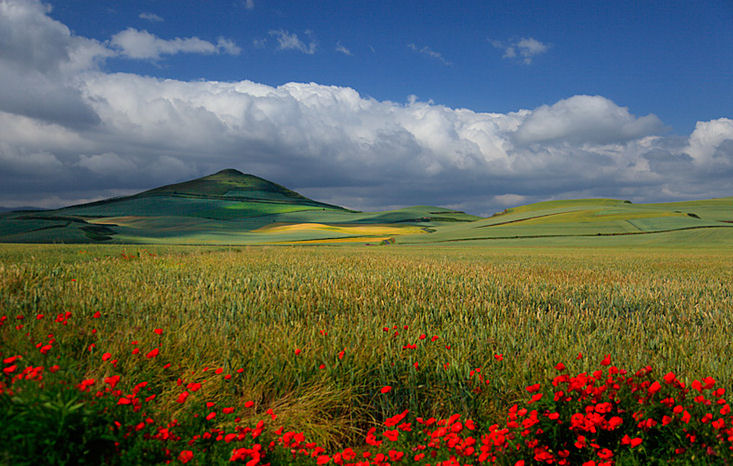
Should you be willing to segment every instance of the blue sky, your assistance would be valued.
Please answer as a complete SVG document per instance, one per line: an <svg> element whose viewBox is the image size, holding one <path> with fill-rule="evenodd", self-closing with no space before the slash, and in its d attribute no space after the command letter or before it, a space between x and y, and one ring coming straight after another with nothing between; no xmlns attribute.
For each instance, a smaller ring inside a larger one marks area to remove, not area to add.
<svg viewBox="0 0 733 466"><path fill-rule="evenodd" d="M0 78L7 84L0 97L0 179L0 205L38 205L48 207L130 193L231 167L263 176L324 201L362 209L379 209L414 204L437 204L485 215L513 204L565 197L621 197L643 202L733 195L733 13L731 1L493 2L288 2L259 0L187 1L80 1L0 0Z"/></svg>
<svg viewBox="0 0 733 466"><path fill-rule="evenodd" d="M107 70L133 72L177 79L250 80L275 86L292 81L347 86L375 99L402 102L410 95L452 107L463 107L482 112L506 112L535 107L578 94L602 95L638 114L654 113L677 133L692 132L695 122L730 115L733 104L733 5L730 1L579 1L347 2L286 2L255 0L248 10L246 1L228 0L220 1L76 1L54 2L53 15L77 33L103 41L129 27L146 30L164 39L193 36L213 42L222 36L232 39L242 50L239 55L200 56L184 54L149 63L120 58L107 61ZM504 56L506 50L494 47L492 41L508 44L530 37L549 47L533 57L530 64ZM314 54L277 49L274 29L294 34L305 44L316 43ZM140 18L140 13L157 15L160 20ZM260 48L253 43L264 38L268 42ZM350 56L336 50L339 44L350 52Z"/></svg>

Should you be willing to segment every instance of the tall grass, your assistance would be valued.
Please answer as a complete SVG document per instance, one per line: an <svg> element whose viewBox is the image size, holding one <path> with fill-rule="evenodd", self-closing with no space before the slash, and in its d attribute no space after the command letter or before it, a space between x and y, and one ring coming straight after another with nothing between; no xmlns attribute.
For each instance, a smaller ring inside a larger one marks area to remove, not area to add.
<svg viewBox="0 0 733 466"><path fill-rule="evenodd" d="M24 330L36 335L51 333L65 344L63 357L74 361L74 376L103 378L111 369L100 362L100 351L110 352L118 360L116 372L164 387L174 375L142 364L130 354L132 340L145 350L162 344L161 360L192 380L208 378L207 396L224 400L254 400L260 410L275 408L283 425L297 427L322 445L350 444L374 424L404 409L434 417L462 413L480 422L492 422L524 395L524 387L551 375L556 362L577 359L578 370L594 368L601 356L612 353L615 364L634 369L650 364L661 373L673 370L683 380L712 375L728 390L733 389L733 254L659 251L517 249L373 247L134 248L118 246L5 246L0 247L0 315L24 316ZM99 311L95 334L58 327L52 317L67 311L83 321ZM0 330L3 356L27 344L25 333L5 324ZM202 367L220 368L234 376L228 383L201 371ZM389 396L377 396L385 384L394 387ZM184 408L172 402L167 409L173 415ZM161 337L148 331L154 327L166 330ZM35 321L37 313L50 317Z"/></svg>

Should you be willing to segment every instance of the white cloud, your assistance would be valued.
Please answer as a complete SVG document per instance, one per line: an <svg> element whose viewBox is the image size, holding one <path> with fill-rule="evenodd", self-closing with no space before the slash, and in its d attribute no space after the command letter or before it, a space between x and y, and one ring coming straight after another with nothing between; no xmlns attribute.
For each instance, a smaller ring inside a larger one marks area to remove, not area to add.
<svg viewBox="0 0 733 466"><path fill-rule="evenodd" d="M47 10L39 2L0 2L0 37L3 44L0 67L0 205L20 205L92 199L141 190L234 167L273 180L318 199L361 209L375 209L398 205L439 204L486 215L512 204L562 197L619 197L638 201L731 195L730 180L733 175L733 120L726 118L699 123L690 136L667 136L655 115L634 116L629 109L601 96L575 96L546 105L507 113L482 113L448 107L411 98L404 103L374 100L350 88L309 83L289 83L275 87L253 82L180 81L101 71L96 65L109 51L101 43L71 34L64 25L47 17ZM124 50L148 58L183 50L226 51L228 42L167 41L133 30L131 36L143 39ZM312 48L283 30L271 36L308 52ZM9 5L21 12L8 19Z"/></svg>
<svg viewBox="0 0 733 466"><path fill-rule="evenodd" d="M214 44L196 37L182 38L176 38L169 40L162 39L144 30L138 30L134 28L129 28L112 36L110 43L121 55L135 59L159 59L161 55L170 55L180 53L191 53L210 54L227 53L233 55L239 54L241 50L233 41L219 37L218 43Z"/></svg>
<svg viewBox="0 0 733 466"><path fill-rule="evenodd" d="M255 4L254 0L245 0L244 2L244 6L247 10L251 10L254 9L255 5Z"/></svg>
<svg viewBox="0 0 733 466"><path fill-rule="evenodd" d="M705 122L698 122L695 129L689 139L689 143L685 152L690 155L695 163L699 165L715 165L716 163L721 163L733 165L733 152L729 150L725 151L719 150L726 144L733 144L733 119L725 118L718 119Z"/></svg>
<svg viewBox="0 0 733 466"><path fill-rule="evenodd" d="M348 56L352 56L352 52L347 48L344 46L339 42L337 42L335 49L335 50Z"/></svg>
<svg viewBox="0 0 733 466"><path fill-rule="evenodd" d="M558 102L550 106L544 105L534 110L521 124L516 132L516 140L522 143L549 143L555 141L601 143L620 142L638 138L660 131L662 127L661 121L654 115L637 118L630 114L627 108L618 106L610 100L600 96L578 95Z"/></svg>
<svg viewBox="0 0 733 466"><path fill-rule="evenodd" d="M270 35L276 38L279 50L294 50L311 55L315 53L317 46L317 42L310 37L313 34L309 31L305 31L310 40L307 45L305 42L301 41L296 33L291 33L285 30L279 29L281 30L273 30L269 31Z"/></svg>
<svg viewBox="0 0 733 466"><path fill-rule="evenodd" d="M139 18L152 22L163 22L164 20L163 18L156 14L149 12L143 12L139 14Z"/></svg>
<svg viewBox="0 0 733 466"><path fill-rule="evenodd" d="M452 63L445 59L440 53L435 51L431 49L427 46L419 47L412 43L408 43L407 46L412 51L422 54L439 61L443 64L451 67Z"/></svg>
<svg viewBox="0 0 733 466"><path fill-rule="evenodd" d="M531 37L512 40L505 42L490 39L490 43L496 48L504 51L503 58L518 59L525 64L531 64L534 57L544 53L550 48L549 44L543 43Z"/></svg>

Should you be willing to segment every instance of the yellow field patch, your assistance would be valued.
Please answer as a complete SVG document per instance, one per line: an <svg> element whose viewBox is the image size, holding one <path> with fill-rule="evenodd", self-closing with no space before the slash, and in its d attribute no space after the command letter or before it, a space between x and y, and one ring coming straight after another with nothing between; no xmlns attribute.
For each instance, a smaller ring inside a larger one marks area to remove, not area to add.
<svg viewBox="0 0 733 466"><path fill-rule="evenodd" d="M329 243L327 244L342 243L363 243L378 244L384 240L388 240L392 237L365 237L349 237L341 238L319 239L277 242L279 243L294 244L322 244Z"/></svg>
<svg viewBox="0 0 733 466"><path fill-rule="evenodd" d="M363 225L341 224L299 223L297 224L275 224L266 226L253 231L259 233L289 233L309 231L325 231L358 236L373 236L417 234L426 232L421 227L413 226L397 226L386 224L375 224Z"/></svg>

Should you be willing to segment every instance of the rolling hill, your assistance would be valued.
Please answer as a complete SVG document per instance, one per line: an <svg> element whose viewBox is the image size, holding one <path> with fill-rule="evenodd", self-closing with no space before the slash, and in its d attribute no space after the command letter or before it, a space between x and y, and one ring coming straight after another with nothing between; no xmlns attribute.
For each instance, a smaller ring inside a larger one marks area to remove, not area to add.
<svg viewBox="0 0 733 466"><path fill-rule="evenodd" d="M349 210L338 206L318 202L270 181L232 169L227 169L205 177L153 189L131 196L110 199L53 210L12 212L0 215L0 242L80 242L208 244L230 244L329 241L384 241L396 235L423 234L430 228L449 223L475 221L478 217L438 207L420 206L390 211L368 213Z"/></svg>
<svg viewBox="0 0 733 466"><path fill-rule="evenodd" d="M733 245L733 197L707 200L656 204L639 204L613 199L585 199L541 202L507 209L488 218L482 218L440 207L418 206L383 212L359 212L312 200L298 193L259 177L228 169L205 177L153 189L134 195L46 211L19 211L0 214L0 242L164 244L318 244L351 242L370 243L434 244L438 243L493 244L509 241L526 244L633 244L668 243L672 244L707 243L714 245Z"/></svg>

